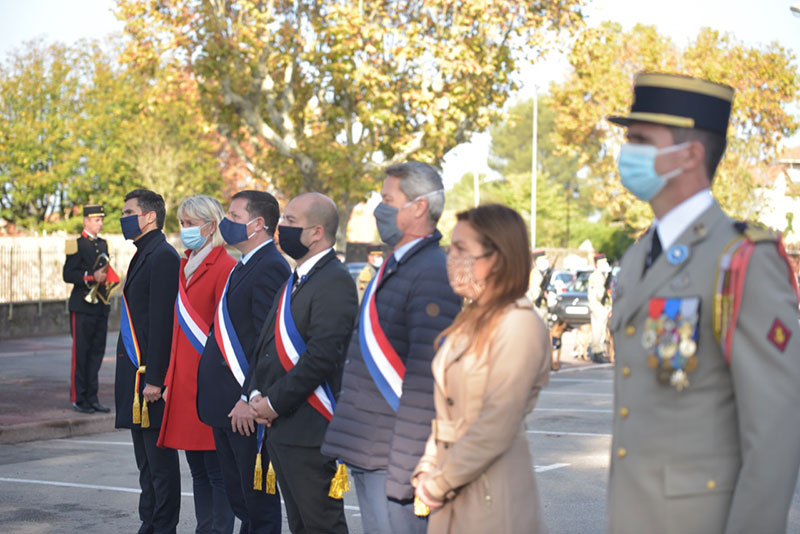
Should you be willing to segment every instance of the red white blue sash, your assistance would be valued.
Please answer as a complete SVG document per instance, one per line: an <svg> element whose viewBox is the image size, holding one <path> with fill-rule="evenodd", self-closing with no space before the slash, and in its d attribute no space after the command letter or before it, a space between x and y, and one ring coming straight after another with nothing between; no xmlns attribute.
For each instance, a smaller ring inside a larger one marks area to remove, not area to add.
<svg viewBox="0 0 800 534"><path fill-rule="evenodd" d="M363 300L360 314L359 327L359 340L363 358L372 378L380 392L392 409L397 413L402 392L402 387L405 371L405 366L390 343L379 322L376 304L376 291L384 272L387 262L383 262L382 266L367 288Z"/></svg>
<svg viewBox="0 0 800 534"><path fill-rule="evenodd" d="M229 285L232 271L228 278L215 314L214 329L215 338L222 355L236 380L242 386L249 368L248 362L230 317L227 305L227 290Z"/></svg>
<svg viewBox="0 0 800 534"><path fill-rule="evenodd" d="M182 331L198 354L202 355L208 336L209 326L194 308L191 303L186 291L186 281L185 274L181 268L179 283L179 290L176 300L175 311L178 323Z"/></svg>
<svg viewBox="0 0 800 534"><path fill-rule="evenodd" d="M138 341L130 315L129 309L124 291L122 291L122 299L123 305L121 309L120 328L120 334L122 338L126 353L136 369L138 370L141 364L141 352L139 346ZM138 383L138 374L137 381Z"/></svg>
<svg viewBox="0 0 800 534"><path fill-rule="evenodd" d="M288 373L292 369L306 349L306 345L295 325L291 312L291 297L293 276L285 285L282 295L278 303L278 309L276 315L275 333L276 347L281 364ZM332 418L336 403L331 390L327 382L322 382L307 398L308 403L330 422Z"/></svg>

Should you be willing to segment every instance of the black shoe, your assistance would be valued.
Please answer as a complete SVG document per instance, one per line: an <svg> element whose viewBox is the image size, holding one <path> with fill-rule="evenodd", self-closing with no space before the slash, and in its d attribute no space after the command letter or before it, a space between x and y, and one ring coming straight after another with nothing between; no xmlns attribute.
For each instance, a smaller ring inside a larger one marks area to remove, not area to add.
<svg viewBox="0 0 800 534"><path fill-rule="evenodd" d="M80 404L76 403L72 403L73 409L78 412L83 413L89 414L95 412L95 409L93 407Z"/></svg>
<svg viewBox="0 0 800 534"><path fill-rule="evenodd" d="M108 413L111 411L110 408L106 407L103 405L98 401L95 402L90 405L92 409L97 412Z"/></svg>

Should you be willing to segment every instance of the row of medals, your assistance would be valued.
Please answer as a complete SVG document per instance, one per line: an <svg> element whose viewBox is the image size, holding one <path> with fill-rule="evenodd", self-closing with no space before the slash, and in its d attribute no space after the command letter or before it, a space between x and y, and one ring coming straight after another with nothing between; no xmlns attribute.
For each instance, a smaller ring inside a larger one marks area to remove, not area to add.
<svg viewBox="0 0 800 534"><path fill-rule="evenodd" d="M695 330L695 321L690 318L675 320L663 317L657 319L647 318L642 340L644 348L650 352L647 358L648 368L657 369L656 375L658 382L663 385L670 385L681 391L690 385L687 374L693 372L697 365L697 344L693 338Z"/></svg>

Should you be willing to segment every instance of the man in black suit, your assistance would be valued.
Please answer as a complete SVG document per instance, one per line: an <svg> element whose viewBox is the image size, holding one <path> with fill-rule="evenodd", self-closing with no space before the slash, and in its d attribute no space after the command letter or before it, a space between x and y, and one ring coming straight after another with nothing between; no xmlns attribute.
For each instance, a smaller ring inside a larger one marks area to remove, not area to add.
<svg viewBox="0 0 800 534"><path fill-rule="evenodd" d="M197 406L200 420L213 427L213 434L229 499L235 514L242 522L241 533L279 533L281 528L280 495L254 489L254 468L258 445L254 419L245 401L241 399L243 382L254 359L256 341L278 290L291 273L289 267L272 240L279 216L278 201L267 192L245 190L234 195L226 216L219 225L224 240L242 253L242 258L232 271L223 299L211 325L211 331L199 364ZM264 447L262 458L262 473L268 473L269 458ZM245 430L241 435L233 432L232 420ZM223 311L228 320L218 321ZM238 339L238 344L228 342L233 338Z"/></svg>
<svg viewBox="0 0 800 534"><path fill-rule="evenodd" d="M336 470L336 459L320 454L320 448L335 404L332 398L340 390L345 348L350 338L358 308L356 287L345 266L339 262L333 249L338 223L337 207L329 198L317 193L307 193L294 198L285 209L279 235L281 249L298 261L295 273L280 291L261 334L256 352L256 360L245 387L253 414L270 427L267 444L285 502L290 529L294 533L347 533L342 500L327 496ZM294 332L295 336L280 334L285 327Z"/></svg>
<svg viewBox="0 0 800 534"><path fill-rule="evenodd" d="M162 196L149 190L138 189L126 194L121 221L123 236L134 241L137 251L130 263L123 289L123 306L117 349L115 384L116 428L130 428L142 491L139 500L139 515L142 523L138 533L174 533L179 519L180 497L180 477L177 450L156 447L164 409L162 394L170 357L175 303L178 290L179 256L172 246L168 244L162 231L166 211Z"/></svg>
<svg viewBox="0 0 800 534"><path fill-rule="evenodd" d="M83 230L78 240L68 239L65 244L66 259L63 269L63 280L74 285L69 300L69 309L71 314L72 350L71 401L74 409L80 413L111 412L98 401L98 374L105 351L109 311L108 296L114 285L107 285L108 243L98 235L104 223L104 207L100 205L86 205L83 209ZM96 285L94 303L85 299Z"/></svg>

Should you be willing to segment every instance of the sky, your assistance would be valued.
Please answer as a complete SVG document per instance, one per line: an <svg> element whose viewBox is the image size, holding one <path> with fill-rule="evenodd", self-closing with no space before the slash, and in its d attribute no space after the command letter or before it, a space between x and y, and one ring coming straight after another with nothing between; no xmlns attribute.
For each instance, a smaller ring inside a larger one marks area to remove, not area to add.
<svg viewBox="0 0 800 534"><path fill-rule="evenodd" d="M751 46L764 45L776 41L796 55L796 64L800 64L800 18L792 15L790 8L793 4L800 8L800 0L675 0L656 2L641 0L596 0L587 2L584 11L588 25L594 26L605 20L613 20L621 23L626 30L638 23L655 25L661 34L669 36L679 45L685 45L696 36L701 27L708 27L731 34L739 41ZM26 41L42 36L47 42L58 41L70 44L82 38L101 38L109 33L122 30L123 24L115 18L111 11L114 6L114 0L0 0L0 59ZM456 148L447 155L443 164L443 171L446 184L451 185L467 172L490 173L487 165L489 134L475 134L473 142ZM520 70L521 90L513 100L531 98L534 86L545 87L552 81L563 79L568 67L563 57L554 56L531 66L525 66Z"/></svg>

